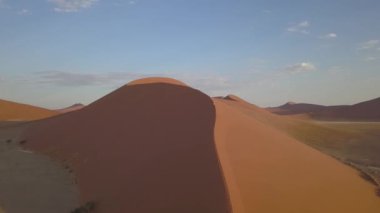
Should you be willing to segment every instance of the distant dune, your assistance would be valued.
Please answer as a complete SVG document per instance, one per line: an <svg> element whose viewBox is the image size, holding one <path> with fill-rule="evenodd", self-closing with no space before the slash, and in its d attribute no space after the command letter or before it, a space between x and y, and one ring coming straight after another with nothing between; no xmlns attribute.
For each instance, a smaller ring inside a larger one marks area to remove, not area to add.
<svg viewBox="0 0 380 213"><path fill-rule="evenodd" d="M250 213L254 212L271 213L309 213L336 212L355 213L359 212L374 213L380 212L380 200L374 193L375 187L358 176L355 170L289 136L284 128L293 123L292 119L273 114L232 95L222 98L211 98L197 90L193 89L178 81L166 78L149 78L134 81L78 111L36 122L25 134L26 148L46 154L57 160L67 163L74 171L81 194L82 204L91 201L96 203L96 212L117 213L129 212L138 213L164 212L169 213Z"/></svg>
<svg viewBox="0 0 380 213"><path fill-rule="evenodd" d="M85 107L86 106L80 103L76 103L78 104L75 104L71 106L61 109L55 110L60 113L65 113L79 110Z"/></svg>
<svg viewBox="0 0 380 213"><path fill-rule="evenodd" d="M288 103L278 107L266 108L271 112L281 115L298 115L303 114L308 116L311 118L319 120L330 120L353 121L380 121L380 98L371 100L352 105L330 106L325 106L312 104L300 103Z"/></svg>
<svg viewBox="0 0 380 213"><path fill-rule="evenodd" d="M53 116L59 113L55 112L55 111L42 108L24 104L17 103L9 101L4 100L0 100L0 121L8 121L29 120L36 120L45 118Z"/></svg>
<svg viewBox="0 0 380 213"><path fill-rule="evenodd" d="M269 111L280 115L290 115L299 114L312 113L324 110L325 109L329 107L325 106L313 104L301 103L289 102L285 104L278 107L275 107L267 108Z"/></svg>

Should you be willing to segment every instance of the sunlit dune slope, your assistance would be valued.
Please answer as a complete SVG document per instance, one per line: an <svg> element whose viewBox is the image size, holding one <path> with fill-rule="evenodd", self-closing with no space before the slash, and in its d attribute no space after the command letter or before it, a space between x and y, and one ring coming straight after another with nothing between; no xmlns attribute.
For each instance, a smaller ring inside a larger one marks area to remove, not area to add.
<svg viewBox="0 0 380 213"><path fill-rule="evenodd" d="M26 133L27 148L45 153L70 165L76 175L81 195L82 202L94 201L96 205L96 212L119 213L131 212L136 213L150 213L154 212L177 213L225 213L230 212L230 205L221 168L217 156L213 134L215 118L215 110L212 100L204 94L196 90L186 87L174 80L158 78L150 78L130 83L81 110L77 111L39 122Z"/></svg>
<svg viewBox="0 0 380 213"><path fill-rule="evenodd" d="M220 99L214 99L217 114L216 118L215 137L220 160L222 164L233 208L234 213L245 213L258 212L273 213L277 212L290 213L306 212L310 213L333 212L342 212L349 213L360 212L375 213L380 211L380 199L374 194L374 186L360 178L355 170L307 146L288 136L283 130L272 124L279 122L275 116L236 97L230 96L226 100ZM276 125L285 125L283 122Z"/></svg>
<svg viewBox="0 0 380 213"><path fill-rule="evenodd" d="M17 103L9 101L4 100L0 100L0 121L6 121L27 120L36 120L45 118L53 116L59 113L55 112L55 111L42 108L24 104Z"/></svg>
<svg viewBox="0 0 380 213"><path fill-rule="evenodd" d="M356 125L344 125L344 128L336 128L336 125L328 125L328 123L322 122L317 122L307 117L301 117L301 115L282 116L271 113L266 110L249 103L239 98L231 99L227 97L223 99L225 103L239 108L240 111L260 122L266 125L268 125L281 131L300 141L339 159L349 164L353 163L371 167L375 166L378 167L380 161L380 157L378 153L379 147L378 140L380 136L376 123L356 123ZM364 168L360 167L360 171Z"/></svg>

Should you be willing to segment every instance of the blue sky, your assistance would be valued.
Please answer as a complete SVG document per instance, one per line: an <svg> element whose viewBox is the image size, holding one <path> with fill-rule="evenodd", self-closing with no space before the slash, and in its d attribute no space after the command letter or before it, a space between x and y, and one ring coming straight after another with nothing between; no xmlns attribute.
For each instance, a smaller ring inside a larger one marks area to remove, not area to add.
<svg viewBox="0 0 380 213"><path fill-rule="evenodd" d="M0 0L0 98L52 108L59 108L78 102L88 104L133 79L149 76L163 76L176 78L210 95L224 95L232 93L260 106L274 106L289 101L325 104L350 104L380 96L380 1L376 0L307 0L259 1L251 0L63 0Z"/></svg>

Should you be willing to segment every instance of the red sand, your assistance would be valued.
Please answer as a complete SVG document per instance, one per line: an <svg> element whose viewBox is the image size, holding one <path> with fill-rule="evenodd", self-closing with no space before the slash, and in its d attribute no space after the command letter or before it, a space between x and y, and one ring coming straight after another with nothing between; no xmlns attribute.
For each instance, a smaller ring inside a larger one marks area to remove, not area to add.
<svg viewBox="0 0 380 213"><path fill-rule="evenodd" d="M55 112L55 111L42 108L24 104L17 103L9 101L4 100L0 100L0 121L7 121L28 120L36 120L45 118L53 116L59 113Z"/></svg>
<svg viewBox="0 0 380 213"><path fill-rule="evenodd" d="M216 152L213 134L215 118L215 110L211 98L196 90L182 86L176 81L169 79L148 79L134 82L127 85L110 94L81 110L43 121L34 126L27 134L27 147L36 150L47 153L56 158L69 162L73 167L81 193L82 202L94 201L98 204L96 212L145 213L160 212L171 213L225 213L230 212L230 205L222 174Z"/></svg>

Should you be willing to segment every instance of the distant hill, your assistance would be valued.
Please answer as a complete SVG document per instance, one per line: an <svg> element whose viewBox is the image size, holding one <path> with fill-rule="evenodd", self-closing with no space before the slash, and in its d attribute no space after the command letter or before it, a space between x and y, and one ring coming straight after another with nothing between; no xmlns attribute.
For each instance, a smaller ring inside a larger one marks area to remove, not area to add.
<svg viewBox="0 0 380 213"><path fill-rule="evenodd" d="M267 110L273 113L281 115L298 115L302 114L307 115L313 119L322 120L338 120L345 121L343 120L352 121L380 121L380 98L375 99L351 105L326 106L320 105L311 104L303 103L289 103L276 107L267 108Z"/></svg>
<svg viewBox="0 0 380 213"><path fill-rule="evenodd" d="M65 108L55 110L60 113L65 113L79 110L83 108L84 107L86 106L80 103L77 103L73 105Z"/></svg>
<svg viewBox="0 0 380 213"><path fill-rule="evenodd" d="M268 108L267 109L272 112L281 115L286 115L299 114L315 112L320 111L328 107L320 105L313 104L301 103L300 103L289 102L285 104L278 107L274 107Z"/></svg>
<svg viewBox="0 0 380 213"><path fill-rule="evenodd" d="M50 110L46 109L25 104L18 103L9 101L3 100L0 99L0 121L6 121L27 120L36 120L45 118L53 116L57 114L59 113L52 110Z"/></svg>

